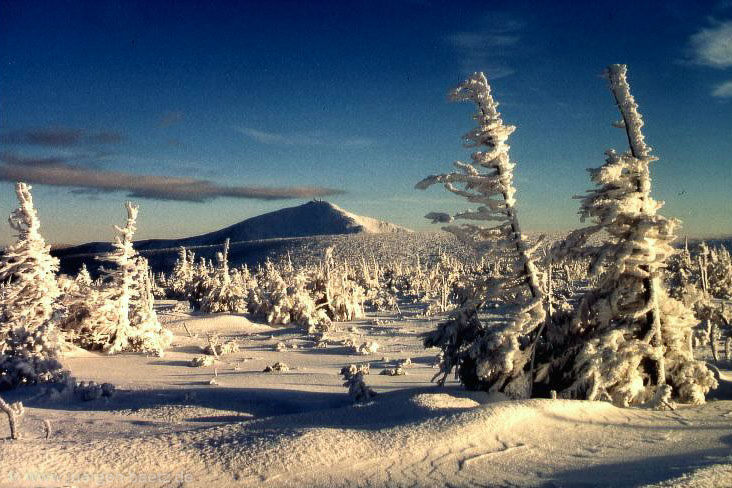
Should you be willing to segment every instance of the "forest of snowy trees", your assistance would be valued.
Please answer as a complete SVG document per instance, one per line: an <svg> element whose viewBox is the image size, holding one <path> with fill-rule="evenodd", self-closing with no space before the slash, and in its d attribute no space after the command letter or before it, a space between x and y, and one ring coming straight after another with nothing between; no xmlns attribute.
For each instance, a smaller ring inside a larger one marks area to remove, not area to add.
<svg viewBox="0 0 732 488"><path fill-rule="evenodd" d="M521 229L507 139L517 128L504 123L485 74L474 73L451 93L452 100L474 102L476 127L464 136L465 147L474 148L470 162L455 162L456 171L428 177L416 185L421 189L440 184L475 207L455 214L435 212L426 215L473 250L470 259L460 259L446 251L409 262L390 261L388 256L341 256L326 248L318 264L294 264L289 256L267 261L255 269L229 265L229 241L223 243L216 263L196 258L193 250L182 248L170 274L154 275L133 244L139 207L125 203L126 222L117 228L112 253L97 257L103 264L97 279L84 267L73 277L58 274L58 264L41 234L39 220L28 184L15 184L19 206L8 219L17 239L0 256L0 389L70 380L59 361L70 346L111 354L130 351L162 357L173 336L159 321L154 304L156 299L177 300L202 313L248 313L257 320L274 325L295 324L321 344L338 323L363 318L368 310L402 314L400 306L418 304L422 315L443 320L424 339L425 347L439 350L438 384L443 384L453 372L467 389L502 392L512 398L551 397L608 401L621 406L673 407L674 403L701 404L717 382L704 361L694 357L694 347L710 345L715 360L732 354L732 331L724 301L732 298L732 258L725 247L672 247L680 223L658 213L664 204L651 198L651 164L656 160L642 134L643 120L629 86L625 65L610 65L605 73L621 118L613 125L626 132L629 147L623 151L607 150L604 164L589 171L593 187L580 201L580 219L590 224L556 241L526 236ZM370 401L376 393L363 382L369 368L353 365L340 371L355 401ZM378 344L351 344L355 351L376 351Z"/></svg>

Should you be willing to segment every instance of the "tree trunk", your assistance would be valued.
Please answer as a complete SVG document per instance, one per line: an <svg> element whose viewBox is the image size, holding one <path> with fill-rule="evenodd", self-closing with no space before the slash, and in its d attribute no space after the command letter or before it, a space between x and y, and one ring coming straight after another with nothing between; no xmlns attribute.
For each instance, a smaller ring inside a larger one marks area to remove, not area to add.
<svg viewBox="0 0 732 488"><path fill-rule="evenodd" d="M7 414L10 428L10 436L12 440L17 440L21 437L18 431L17 421L24 413L24 409L21 402L17 402L11 405L6 402L0 397L0 409Z"/></svg>

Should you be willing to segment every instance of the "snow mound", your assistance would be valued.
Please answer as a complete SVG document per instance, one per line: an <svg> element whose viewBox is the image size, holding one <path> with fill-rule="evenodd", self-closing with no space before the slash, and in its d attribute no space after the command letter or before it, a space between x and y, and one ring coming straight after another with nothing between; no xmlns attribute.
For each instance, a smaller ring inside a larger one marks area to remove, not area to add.
<svg viewBox="0 0 732 488"><path fill-rule="evenodd" d="M732 486L732 456L730 456L725 463L715 464L701 468L673 479L663 482L651 485L647 485L642 488L715 488L728 487Z"/></svg>
<svg viewBox="0 0 732 488"><path fill-rule="evenodd" d="M235 332L248 334L261 333L269 333L278 329L266 325L254 323L243 315L229 314L214 314L210 315L200 316L192 315L178 316L176 319L166 323L166 327L177 329L185 326L192 334L211 332Z"/></svg>
<svg viewBox="0 0 732 488"><path fill-rule="evenodd" d="M437 394L420 394L415 396L411 401L418 406L429 410L462 409L473 408L479 406L480 404L474 400L467 398L462 398L442 393Z"/></svg>
<svg viewBox="0 0 732 488"><path fill-rule="evenodd" d="M60 440L30 439L23 443L3 443L3 463L19 472L51 472L59 476L72 474L81 465L86 473L132 472L189 473L197 486L212 482L219 486L234 484L253 486L274 481L276 486L354 486L353 480L369 480L369 486L438 486L449 480L461 479L466 486L487 481L485 467L498 462L503 470L506 462L526 466L534 463L549 430L556 428L558 420L575 419L580 421L600 417L622 423L625 419L614 406L604 403L537 400L499 403L456 412L446 412L440 408L430 411L415 412L415 402L430 405L468 405L467 401L440 394L419 396L412 402L404 394L387 397L364 406L348 407L247 421L220 426L169 433L117 438L104 437L71 443ZM163 412L172 417L184 417L183 412ZM92 482L78 486L93 486Z"/></svg>

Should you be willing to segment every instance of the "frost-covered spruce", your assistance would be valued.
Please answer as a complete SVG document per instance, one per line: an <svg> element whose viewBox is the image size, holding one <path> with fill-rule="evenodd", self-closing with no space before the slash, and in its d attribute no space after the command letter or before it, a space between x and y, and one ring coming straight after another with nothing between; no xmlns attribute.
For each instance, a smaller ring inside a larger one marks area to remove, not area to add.
<svg viewBox="0 0 732 488"><path fill-rule="evenodd" d="M323 308L318 308L314 298L308 289L308 280L307 275L303 272L297 272L291 279L291 286L287 288L291 301L290 315L292 322L302 326L309 334L323 334L330 330L332 324L330 318Z"/></svg>
<svg viewBox="0 0 732 488"><path fill-rule="evenodd" d="M324 332L329 329L331 322L323 307L318 307L312 292L308 287L309 277L303 272L296 272L291 265L284 266L281 273L275 264L268 260L262 268L257 273L257 286L250 287L248 301L249 309L254 315L270 324L279 324L283 325L294 323L306 329L309 333Z"/></svg>
<svg viewBox="0 0 732 488"><path fill-rule="evenodd" d="M198 262L193 267L192 276L187 288L186 295L191 305L196 308L200 309L202 303L204 298L209 292L213 285L213 281L212 277L215 269L206 261L204 257L200 257ZM190 260L193 263L194 257L191 253Z"/></svg>
<svg viewBox="0 0 732 488"><path fill-rule="evenodd" d="M274 264L269 260L257 271L257 277L258 287L250 289L248 301L250 311L255 317L266 320L267 324L276 324L285 325L290 323L290 311L291 305L287 291L287 284Z"/></svg>
<svg viewBox="0 0 732 488"><path fill-rule="evenodd" d="M363 305L366 297L363 290L355 280L349 276L349 270L347 265L340 266L336 265L332 247L328 247L325 251L325 256L320 265L312 286L316 303L319 307L323 307L329 318L334 321L351 321L365 316Z"/></svg>
<svg viewBox="0 0 732 488"><path fill-rule="evenodd" d="M570 321L555 328L549 333L557 339L553 345L554 365L545 367L538 379L545 381L562 396L611 401L619 405L642 404L668 397L683 403L703 403L705 393L715 385L715 380L704 364L694 360L691 348L691 335L695 320L692 312L679 301L668 296L661 279L661 272L667 258L675 252L670 246L677 221L656 214L662 204L651 197L650 163L658 159L651 155L642 133L643 122L626 81L626 65L611 65L607 71L610 87L623 119L614 125L626 131L630 149L621 155L612 150L606 152L606 164L589 172L597 187L582 199L580 214L583 220L590 219L594 225L573 233L568 241L552 250L555 259L569 254L592 256L591 272L599 276L598 285L583 296ZM588 236L601 230L607 232L607 240L599 246L579 246L587 242Z"/></svg>
<svg viewBox="0 0 732 488"><path fill-rule="evenodd" d="M247 303L245 298L247 291L243 288L240 280L232 280L228 264L229 238L225 242L223 252L218 254L219 265L211 276L211 284L202 300L200 308L202 312L213 313L225 312L232 313L243 313L247 311Z"/></svg>
<svg viewBox="0 0 732 488"><path fill-rule="evenodd" d="M514 164L510 161L507 140L516 128L503 123L484 73L475 73L453 91L450 97L456 101L472 101L478 106L475 116L478 126L464 136L466 147L482 148L472 154L472 163L456 162L457 171L428 177L416 185L419 190L440 183L449 191L477 204L477 208L451 216L444 213L431 213L426 216L436 223L452 223L455 219L471 221L460 225L443 227L490 260L502 259L511 264L508 273L499 277L484 275L475 281L459 308L425 340L425 347L439 347L444 353L440 383L453 369L467 388L502 391L518 397L530 395L532 354L544 321L543 294L530 247L521 231L515 207L515 189L512 184ZM497 305L489 317L481 311L487 303Z"/></svg>
<svg viewBox="0 0 732 488"><path fill-rule="evenodd" d="M73 280L66 280L62 292L60 302L63 308L63 313L58 323L59 328L64 337L66 342L81 345L86 334L82 332L84 328L84 322L90 314L97 301L98 294L97 287L93 282L86 265L83 265ZM60 279L58 283L63 283Z"/></svg>
<svg viewBox="0 0 732 488"><path fill-rule="evenodd" d="M54 302L59 293L56 277L59 261L49 255L50 247L45 242L39 231L40 224L30 191L31 187L23 183L16 183L15 190L20 206L10 214L9 223L12 229L17 232L17 241L6 248L0 260L0 390L20 385L53 380L59 377L62 368L56 358L58 353L58 339L53 324Z"/></svg>
<svg viewBox="0 0 732 488"><path fill-rule="evenodd" d="M152 287L147 260L139 256L134 249L132 239L136 230L137 206L128 201L125 206L127 213L127 221L124 227L114 226L119 234L113 243L114 250L100 259L114 263L114 269L107 271L100 286L91 293L88 300L89 313L77 328L78 343L83 347L93 349L100 349L107 353L112 354L124 351L134 351L151 353L161 356L172 340L172 334L161 325L153 308Z"/></svg>
<svg viewBox="0 0 732 488"><path fill-rule="evenodd" d="M188 290L193 277L193 255L189 256L185 248L181 246L179 249L179 255L172 272L167 281L167 286L169 297L180 300L188 299Z"/></svg>
<svg viewBox="0 0 732 488"><path fill-rule="evenodd" d="M710 296L718 299L729 300L732 296L732 258L729 252L725 247L709 248L703 242L700 247L699 265L704 268L700 270L704 280L704 289Z"/></svg>
<svg viewBox="0 0 732 488"><path fill-rule="evenodd" d="M694 308L697 303L705 298L705 297L699 277L699 271L695 265L687 242L684 247L680 252L673 255L667 260L666 267L666 275L665 282L668 292L671 297L681 301L689 308Z"/></svg>

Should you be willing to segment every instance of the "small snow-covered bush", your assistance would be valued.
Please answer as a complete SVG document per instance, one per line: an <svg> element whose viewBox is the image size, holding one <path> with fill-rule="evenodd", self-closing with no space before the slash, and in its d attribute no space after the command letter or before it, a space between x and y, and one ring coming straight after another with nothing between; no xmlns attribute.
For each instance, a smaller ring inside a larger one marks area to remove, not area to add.
<svg viewBox="0 0 732 488"><path fill-rule="evenodd" d="M269 365L264 368L263 372L286 372L290 369L288 365L282 362L276 362L274 365L270 366Z"/></svg>
<svg viewBox="0 0 732 488"><path fill-rule="evenodd" d="M353 351L357 354L364 355L376 354L379 348L379 344L374 341L368 341L356 346L352 346Z"/></svg>
<svg viewBox="0 0 732 488"><path fill-rule="evenodd" d="M21 436L18 430L18 424L19 418L23 416L25 412L25 410L22 402L16 402L9 404L0 397L0 411L4 412L7 415L8 419L11 440L17 440L21 438Z"/></svg>
<svg viewBox="0 0 732 488"><path fill-rule="evenodd" d="M358 365L352 364L341 369L341 374L345 381L343 385L349 388L348 393L355 403L366 403L376 396L376 392L365 383L364 379L364 375L369 374L369 364Z"/></svg>
<svg viewBox="0 0 732 488"><path fill-rule="evenodd" d="M192 359L190 365L193 367L209 367L215 365L215 358L211 355L205 355L203 356L197 356Z"/></svg>
<svg viewBox="0 0 732 488"><path fill-rule="evenodd" d="M403 367L399 366L398 366L394 368L388 368L384 369L379 373L382 375L392 376L396 376L407 375L406 371Z"/></svg>
<svg viewBox="0 0 732 488"><path fill-rule="evenodd" d="M86 382L82 381L77 384L74 389L75 393L80 396L83 401L92 401L101 398L109 398L113 396L115 392L115 386L110 383L97 384L96 382L92 381Z"/></svg>
<svg viewBox="0 0 732 488"><path fill-rule="evenodd" d="M217 336L212 336L214 337L209 337L209 342L204 348L204 353L209 355L216 356L227 355L239 352L239 346L237 342L233 340L230 340L222 342L220 340Z"/></svg>
<svg viewBox="0 0 732 488"><path fill-rule="evenodd" d="M268 260L256 275L258 286L251 288L249 292L249 309L254 315L270 324L286 325L292 323L299 325L309 333L324 332L330 328L331 323L330 319L323 309L318 307L308 287L308 277L302 272L295 272L291 269L283 269L282 274L274 263Z"/></svg>

